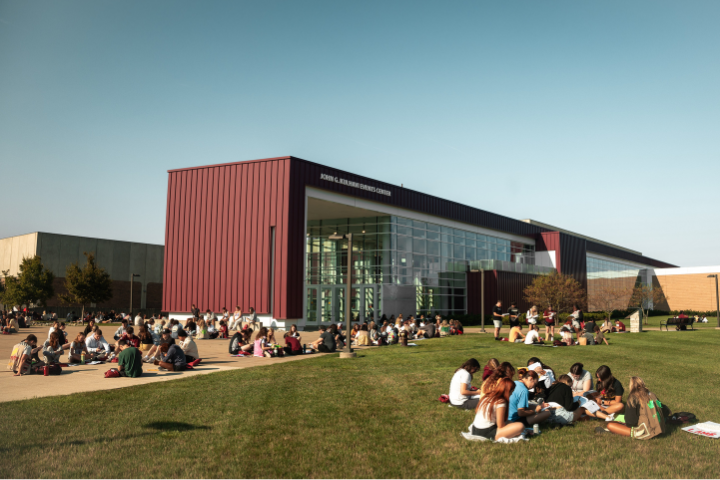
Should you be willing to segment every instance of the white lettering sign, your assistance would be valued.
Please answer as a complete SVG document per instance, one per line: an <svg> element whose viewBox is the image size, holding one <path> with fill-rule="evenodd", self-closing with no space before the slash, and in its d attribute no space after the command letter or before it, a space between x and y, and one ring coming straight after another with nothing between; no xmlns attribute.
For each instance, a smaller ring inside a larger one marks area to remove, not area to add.
<svg viewBox="0 0 720 480"><path fill-rule="evenodd" d="M390 197L392 193L388 190L382 189L356 182L351 181L337 177L325 174L321 174L320 179L328 181L371 192Z"/></svg>

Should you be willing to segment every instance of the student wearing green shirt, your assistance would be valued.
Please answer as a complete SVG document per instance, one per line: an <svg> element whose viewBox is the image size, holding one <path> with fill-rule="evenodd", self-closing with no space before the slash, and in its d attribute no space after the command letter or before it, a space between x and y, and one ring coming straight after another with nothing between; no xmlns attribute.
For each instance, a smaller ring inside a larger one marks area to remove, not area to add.
<svg viewBox="0 0 720 480"><path fill-rule="evenodd" d="M135 378L141 376L143 372L142 367L142 355L140 350L130 345L127 340L123 339L118 341L118 348L120 351L118 358L118 368L121 376Z"/></svg>

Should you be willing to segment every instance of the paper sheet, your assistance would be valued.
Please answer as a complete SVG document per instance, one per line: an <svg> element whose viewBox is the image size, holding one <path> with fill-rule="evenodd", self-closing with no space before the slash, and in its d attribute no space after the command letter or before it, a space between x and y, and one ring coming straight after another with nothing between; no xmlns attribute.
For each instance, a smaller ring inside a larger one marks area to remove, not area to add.
<svg viewBox="0 0 720 480"><path fill-rule="evenodd" d="M682 430L691 433L698 435L705 436L711 438L720 438L720 424L713 422L705 422L689 427L682 428Z"/></svg>
<svg viewBox="0 0 720 480"><path fill-rule="evenodd" d="M548 402L548 407L543 408L542 411L551 410L549 409L553 408L561 407L561 405L555 402Z"/></svg>

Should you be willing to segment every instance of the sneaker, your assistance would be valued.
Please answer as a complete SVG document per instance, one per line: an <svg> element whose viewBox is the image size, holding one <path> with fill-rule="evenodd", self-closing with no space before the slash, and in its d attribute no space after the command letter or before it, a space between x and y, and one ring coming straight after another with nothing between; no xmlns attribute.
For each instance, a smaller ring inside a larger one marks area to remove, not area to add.
<svg viewBox="0 0 720 480"><path fill-rule="evenodd" d="M596 427L595 429L595 433L598 434L602 434L609 433L609 430L603 427Z"/></svg>
<svg viewBox="0 0 720 480"><path fill-rule="evenodd" d="M168 371L168 370L162 367L159 367L158 370L162 372L164 372Z"/></svg>
<svg viewBox="0 0 720 480"><path fill-rule="evenodd" d="M484 437L475 435L474 435L469 432L465 431L464 430L461 434L466 440L473 441L489 441L491 440Z"/></svg>

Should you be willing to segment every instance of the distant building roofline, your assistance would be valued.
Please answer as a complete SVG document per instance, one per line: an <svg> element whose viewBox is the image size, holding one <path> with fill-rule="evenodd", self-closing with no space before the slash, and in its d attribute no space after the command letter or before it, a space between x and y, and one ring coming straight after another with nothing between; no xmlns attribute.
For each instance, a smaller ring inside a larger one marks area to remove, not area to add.
<svg viewBox="0 0 720 480"><path fill-rule="evenodd" d="M530 224L556 231L562 232L573 236L601 244L614 248L642 256L641 252L624 247L581 234L565 229L561 228L542 222L537 221L532 219L523 219L520 221Z"/></svg>

